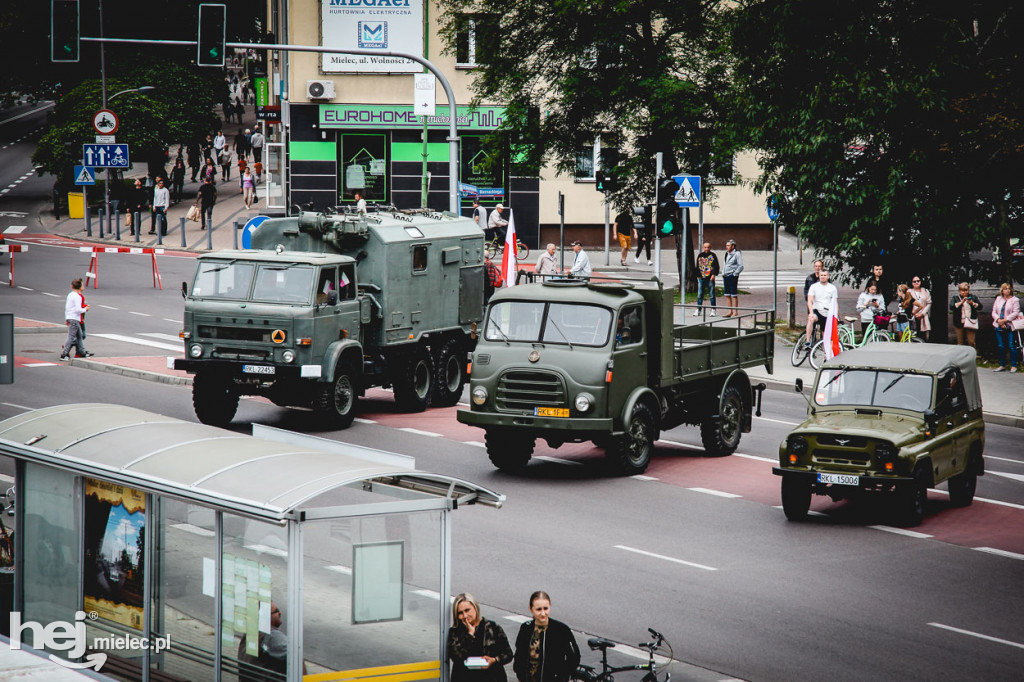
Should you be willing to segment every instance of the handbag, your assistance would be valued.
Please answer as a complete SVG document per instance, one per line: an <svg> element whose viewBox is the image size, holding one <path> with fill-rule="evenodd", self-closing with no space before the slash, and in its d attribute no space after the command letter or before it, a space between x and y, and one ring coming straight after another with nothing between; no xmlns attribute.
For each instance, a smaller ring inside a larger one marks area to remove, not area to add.
<svg viewBox="0 0 1024 682"><path fill-rule="evenodd" d="M882 315L876 314L874 317L874 324L879 327L888 327L891 317L887 315Z"/></svg>
<svg viewBox="0 0 1024 682"><path fill-rule="evenodd" d="M186 215L186 219L190 221L196 222L200 222L201 212L198 203L194 203L189 209Z"/></svg>
<svg viewBox="0 0 1024 682"><path fill-rule="evenodd" d="M124 226L127 227L132 227L132 214L129 212L125 214L124 221Z"/></svg>
<svg viewBox="0 0 1024 682"><path fill-rule="evenodd" d="M973 318L969 315L963 320L963 325L965 329L976 330L979 328L978 318Z"/></svg>
<svg viewBox="0 0 1024 682"><path fill-rule="evenodd" d="M1012 329L1017 331L1024 330L1024 317L1020 317L1022 318L1017 318L1011 321Z"/></svg>

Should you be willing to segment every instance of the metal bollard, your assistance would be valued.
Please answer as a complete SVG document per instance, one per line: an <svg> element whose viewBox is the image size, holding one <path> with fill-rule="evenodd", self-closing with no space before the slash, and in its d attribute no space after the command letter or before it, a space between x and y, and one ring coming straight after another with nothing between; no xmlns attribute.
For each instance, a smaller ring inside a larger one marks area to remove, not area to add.
<svg viewBox="0 0 1024 682"><path fill-rule="evenodd" d="M84 207L84 217L86 228L86 232L88 237L92 237L91 213L87 202Z"/></svg>
<svg viewBox="0 0 1024 682"><path fill-rule="evenodd" d="M183 249L187 246L186 235L186 217L180 217L180 226L181 240L180 245Z"/></svg>
<svg viewBox="0 0 1024 682"><path fill-rule="evenodd" d="M105 211L102 206L98 208L99 228L99 238L104 238L104 231Z"/></svg>
<svg viewBox="0 0 1024 682"><path fill-rule="evenodd" d="M786 295L786 302L788 315L789 327L790 329L794 329L798 326L796 325L795 306L795 287L789 286Z"/></svg>
<svg viewBox="0 0 1024 682"><path fill-rule="evenodd" d="M211 251L213 250L212 239L212 233L214 229L211 215L211 218L207 227L207 249Z"/></svg>
<svg viewBox="0 0 1024 682"><path fill-rule="evenodd" d="M160 220L157 218L154 212L154 221L153 223L156 227L157 243L158 247L163 245L163 234L164 232L163 225L160 224Z"/></svg>
<svg viewBox="0 0 1024 682"><path fill-rule="evenodd" d="M140 212L136 211L133 214L133 224L132 229L134 237L134 242L139 243L141 239L141 216Z"/></svg>
<svg viewBox="0 0 1024 682"><path fill-rule="evenodd" d="M119 209L115 209L113 213L116 233L116 238L119 242L121 238L121 226Z"/></svg>

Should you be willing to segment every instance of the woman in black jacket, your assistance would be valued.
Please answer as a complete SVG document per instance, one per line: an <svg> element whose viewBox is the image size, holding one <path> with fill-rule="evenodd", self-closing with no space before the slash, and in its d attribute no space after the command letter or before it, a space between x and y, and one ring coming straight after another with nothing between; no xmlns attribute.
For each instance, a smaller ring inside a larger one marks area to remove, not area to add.
<svg viewBox="0 0 1024 682"><path fill-rule="evenodd" d="M452 663L450 682L507 682L504 666L513 660L513 652L501 627L492 621L484 619L480 614L479 605L471 594L461 593L453 601L453 616L455 624L449 630L447 644L448 656Z"/></svg>
<svg viewBox="0 0 1024 682"><path fill-rule="evenodd" d="M517 636L514 669L519 682L566 682L576 670L580 661L580 651L570 628L562 622L550 618L550 598L544 591L537 591L530 597L530 610L534 619L523 624Z"/></svg>

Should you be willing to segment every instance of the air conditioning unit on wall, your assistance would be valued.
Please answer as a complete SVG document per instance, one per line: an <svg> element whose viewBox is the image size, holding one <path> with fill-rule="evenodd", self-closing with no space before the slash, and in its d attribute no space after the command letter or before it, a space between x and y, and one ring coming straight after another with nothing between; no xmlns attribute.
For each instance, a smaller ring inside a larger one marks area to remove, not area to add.
<svg viewBox="0 0 1024 682"><path fill-rule="evenodd" d="M326 100L335 98L335 90L334 81L330 80L309 80L307 83L307 98L311 100Z"/></svg>

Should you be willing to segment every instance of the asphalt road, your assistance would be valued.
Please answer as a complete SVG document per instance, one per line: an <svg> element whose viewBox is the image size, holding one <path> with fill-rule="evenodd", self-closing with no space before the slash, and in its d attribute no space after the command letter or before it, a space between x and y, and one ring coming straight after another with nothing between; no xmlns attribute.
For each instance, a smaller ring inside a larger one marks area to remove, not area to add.
<svg viewBox="0 0 1024 682"><path fill-rule="evenodd" d="M1024 600L1018 588L1024 572L1024 467L1019 430L989 425L987 451L988 474L979 481L977 502L968 509L951 509L942 491L931 492L926 522L911 534L892 528L874 506L835 504L817 497L814 508L821 514L802 524L787 523L778 504L778 480L769 473L780 442L805 411L798 395L773 390L766 395L764 414L744 437L739 454L720 459L703 457L697 429L679 428L665 434L647 477L606 478L596 450L587 446L538 447L538 459L519 477L496 472L486 459L479 431L455 423L453 408L416 415L396 414L388 393L374 390L363 403L361 419L346 432L320 433L307 412L281 409L259 400L243 400L233 428L245 433L252 421L416 456L418 467L465 478L507 494L508 502L502 510L474 509L455 514L454 590L473 592L491 615L525 613L527 595L537 588L553 594L553 615L586 632L635 645L651 626L666 634L678 659L717 673L703 679L791 680L796 679L1019 679L1024 663ZM88 347L100 356L171 354L154 343L173 347L183 304L174 283L190 276L193 260L164 256L159 261L166 289L152 290L147 257L112 255L101 261L100 288L85 292L90 305ZM192 421L190 389L53 364L62 334L17 334L16 385L0 387L0 420L32 408L69 402L102 401L135 406ZM17 288L0 290L0 309L24 317L60 322L68 280L88 267L88 255L39 242L28 267L19 267ZM684 668L675 679L696 679Z"/></svg>

